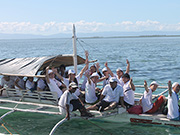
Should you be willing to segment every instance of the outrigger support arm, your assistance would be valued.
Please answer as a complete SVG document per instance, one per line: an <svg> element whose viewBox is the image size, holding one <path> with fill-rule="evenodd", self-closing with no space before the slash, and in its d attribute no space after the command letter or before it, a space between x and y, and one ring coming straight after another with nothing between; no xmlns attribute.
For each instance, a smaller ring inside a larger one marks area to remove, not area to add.
<svg viewBox="0 0 180 135"><path fill-rule="evenodd" d="M53 135L56 129L66 121L67 121L67 118L65 118L61 120L54 126L49 135Z"/></svg>

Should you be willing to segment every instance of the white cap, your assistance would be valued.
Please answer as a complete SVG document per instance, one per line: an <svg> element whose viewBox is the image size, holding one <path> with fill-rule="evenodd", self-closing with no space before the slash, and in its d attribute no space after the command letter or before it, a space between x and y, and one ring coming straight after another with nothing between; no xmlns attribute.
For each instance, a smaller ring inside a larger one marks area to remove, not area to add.
<svg viewBox="0 0 180 135"><path fill-rule="evenodd" d="M119 71L123 71L122 72L124 71L120 68L119 68L115 70L117 71L115 72Z"/></svg>
<svg viewBox="0 0 180 135"><path fill-rule="evenodd" d="M107 68L105 66L102 70L102 72L108 71L107 70Z"/></svg>
<svg viewBox="0 0 180 135"><path fill-rule="evenodd" d="M68 71L68 75L71 74L75 74L75 71L71 69Z"/></svg>
<svg viewBox="0 0 180 135"><path fill-rule="evenodd" d="M156 81L152 81L154 82L151 82L150 86L153 85L158 85L159 87L159 85Z"/></svg>
<svg viewBox="0 0 180 135"><path fill-rule="evenodd" d="M174 82L172 85L172 88L176 86L176 85L180 85L179 84L178 82Z"/></svg>
<svg viewBox="0 0 180 135"><path fill-rule="evenodd" d="M96 76L99 77L98 73L97 72L93 73L90 77L91 78Z"/></svg>
<svg viewBox="0 0 180 135"><path fill-rule="evenodd" d="M48 70L48 74L50 74L54 72L52 70Z"/></svg>
<svg viewBox="0 0 180 135"><path fill-rule="evenodd" d="M117 78L115 77L111 77L109 81L110 82L117 82Z"/></svg>
<svg viewBox="0 0 180 135"><path fill-rule="evenodd" d="M71 82L69 85L69 87L76 88L78 88L77 84L75 82Z"/></svg>

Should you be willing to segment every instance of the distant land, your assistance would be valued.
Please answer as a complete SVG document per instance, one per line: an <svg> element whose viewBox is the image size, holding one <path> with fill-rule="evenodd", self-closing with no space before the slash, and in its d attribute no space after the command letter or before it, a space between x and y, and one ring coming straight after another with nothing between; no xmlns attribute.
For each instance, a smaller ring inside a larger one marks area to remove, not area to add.
<svg viewBox="0 0 180 135"><path fill-rule="evenodd" d="M151 31L133 32L115 32L111 31L113 32L105 32L87 33L77 33L77 37L80 38L131 38L148 37L180 37L180 31ZM6 34L0 33L0 39L27 39L44 38L71 38L72 36L72 34L70 33L62 33L50 35L44 36L46 35L42 35L24 34Z"/></svg>

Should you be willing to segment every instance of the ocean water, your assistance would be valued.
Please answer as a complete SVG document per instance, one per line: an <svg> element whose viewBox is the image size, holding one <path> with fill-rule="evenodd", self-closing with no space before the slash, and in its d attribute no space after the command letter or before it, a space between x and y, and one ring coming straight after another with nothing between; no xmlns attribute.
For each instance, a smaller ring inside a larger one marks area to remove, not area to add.
<svg viewBox="0 0 180 135"><path fill-rule="evenodd" d="M93 60L97 59L100 64L102 70L104 64L107 60L109 66L114 73L118 67L122 68L125 72L126 68L126 59L130 60L130 74L133 79L134 85L143 85L144 80L148 80L147 81L149 85L151 81L157 81L161 85L166 87L168 80L180 82L180 38L176 37L146 37L142 38L91 38L87 39L79 38L77 44L77 51L80 56L84 57L84 50L89 50L89 58ZM87 134L116 134L133 134L137 135L144 134L148 135L155 134L171 135L180 134L179 128L175 128L166 126L157 126L127 123L117 123L101 121L96 121L94 120L90 122L85 120L77 119L79 120L72 120L65 123L57 130L55 134L78 134L82 135ZM2 59L6 58L23 57L38 57L50 55L67 54L72 54L72 40L67 38L68 39L28 39L4 40L0 40L0 46L1 50L0 57ZM12 127L19 132L18 133L25 135L45 135L49 133L52 128L59 120L58 116L51 115L28 113L16 112L9 115L3 119L7 122L6 127L15 134L17 133L10 127ZM0 133L7 133L1 125L0 127ZM84 65L78 65L78 72L82 69ZM4 114L4 113L8 111L0 110L0 115ZM136 92L143 92L143 89L136 89ZM161 90L157 90L156 93L163 91ZM104 131L105 128L108 132ZM71 67L67 67L70 69ZM102 127L103 129L99 128Z"/></svg>

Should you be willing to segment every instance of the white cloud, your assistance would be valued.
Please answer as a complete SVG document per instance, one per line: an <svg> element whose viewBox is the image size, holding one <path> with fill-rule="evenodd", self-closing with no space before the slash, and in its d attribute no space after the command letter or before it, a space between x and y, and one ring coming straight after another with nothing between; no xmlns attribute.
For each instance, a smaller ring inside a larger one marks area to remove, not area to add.
<svg viewBox="0 0 180 135"><path fill-rule="evenodd" d="M146 21L137 21L133 23L134 22L129 21L125 21L119 22L112 24L103 23L99 22L87 22L83 20L76 22L70 22L66 23L62 22L46 22L43 24L34 24L30 22L0 22L0 33L10 33L15 34L13 33L26 34L38 34L47 35L59 33L71 33L72 31L72 25L75 24L76 26L77 31L80 33L100 32L107 31L154 31L180 31L180 23L174 24L163 24L157 21L148 20Z"/></svg>

